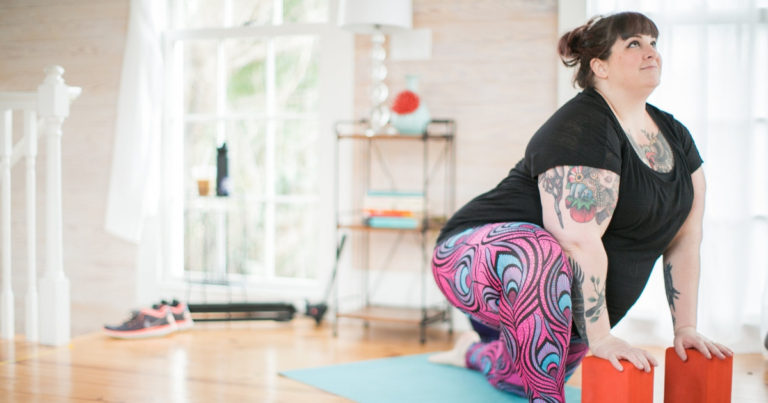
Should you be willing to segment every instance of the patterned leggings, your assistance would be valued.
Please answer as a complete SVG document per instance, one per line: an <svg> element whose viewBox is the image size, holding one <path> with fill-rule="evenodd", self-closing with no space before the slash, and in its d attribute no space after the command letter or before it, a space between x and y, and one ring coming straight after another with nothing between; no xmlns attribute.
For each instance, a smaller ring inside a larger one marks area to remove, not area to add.
<svg viewBox="0 0 768 403"><path fill-rule="evenodd" d="M499 339L491 342L473 344L466 353L467 367L483 372L491 384L496 388L524 396L535 402L564 402L564 381L576 369L587 352L587 346L572 330L571 301L570 297L572 273L564 253L555 239L541 227L526 223L496 223L469 229L453 236L439 244L435 249L432 262L433 273L438 286L451 303L475 320L500 331Z"/></svg>

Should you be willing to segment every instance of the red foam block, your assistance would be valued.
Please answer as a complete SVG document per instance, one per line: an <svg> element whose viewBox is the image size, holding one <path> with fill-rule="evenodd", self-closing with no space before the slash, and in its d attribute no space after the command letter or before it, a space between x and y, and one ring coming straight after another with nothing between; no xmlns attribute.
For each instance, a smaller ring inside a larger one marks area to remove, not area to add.
<svg viewBox="0 0 768 403"><path fill-rule="evenodd" d="M628 361L621 360L624 371L620 372L613 367L609 361L590 355L583 360L582 369L582 403L653 403L653 366L649 373L639 370Z"/></svg>
<svg viewBox="0 0 768 403"><path fill-rule="evenodd" d="M709 359L695 349L686 349L687 359L686 363L682 361L672 347L666 349L665 360L665 372L664 403L685 403L689 402L706 403L729 403L731 399L733 360L731 356L723 360L716 357Z"/></svg>

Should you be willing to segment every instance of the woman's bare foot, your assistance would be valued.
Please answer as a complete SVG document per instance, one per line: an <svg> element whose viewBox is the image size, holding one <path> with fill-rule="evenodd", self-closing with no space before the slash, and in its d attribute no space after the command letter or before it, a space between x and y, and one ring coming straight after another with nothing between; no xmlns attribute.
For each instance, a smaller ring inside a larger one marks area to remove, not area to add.
<svg viewBox="0 0 768 403"><path fill-rule="evenodd" d="M466 332L459 336L454 346L451 350L437 353L428 357L428 361L435 363L442 364L451 365L459 367L466 367L466 353L472 344L480 341L479 336L474 332Z"/></svg>

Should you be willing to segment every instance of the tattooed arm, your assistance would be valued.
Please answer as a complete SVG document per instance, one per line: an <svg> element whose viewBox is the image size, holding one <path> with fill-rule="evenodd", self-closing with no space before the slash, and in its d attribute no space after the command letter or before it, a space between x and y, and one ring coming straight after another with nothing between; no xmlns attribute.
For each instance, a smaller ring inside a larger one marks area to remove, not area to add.
<svg viewBox="0 0 768 403"><path fill-rule="evenodd" d="M697 309L700 263L700 256L699 251L702 238L702 225L704 208L705 184L703 169L699 168L692 175L694 191L694 201L690 212L684 223L663 254L664 264L664 276L666 295L669 306L675 333L674 346L677 353L683 361L687 358L685 348L694 347L710 359L712 354L722 358L733 353L728 348L707 339L696 331L697 323L696 313Z"/></svg>
<svg viewBox="0 0 768 403"><path fill-rule="evenodd" d="M607 276L608 260L602 242L602 236L607 228L618 200L619 176L611 171L584 166L558 166L550 169L538 176L544 226L558 241L568 257L573 274L572 295L572 316L579 333L587 342L594 355L609 360L618 371L623 369L618 359L627 359L640 369L650 371L651 365L657 365L655 358L643 350L632 347L622 340L611 335L606 303L605 287Z"/></svg>
<svg viewBox="0 0 768 403"><path fill-rule="evenodd" d="M556 238L568 255L573 274L572 301L572 312L578 332L588 343L607 334L610 328L605 306L605 282L607 271L607 258L601 238L607 227L618 197L619 176L613 172L584 166L558 166L548 170L539 176L539 187L541 198L544 226Z"/></svg>

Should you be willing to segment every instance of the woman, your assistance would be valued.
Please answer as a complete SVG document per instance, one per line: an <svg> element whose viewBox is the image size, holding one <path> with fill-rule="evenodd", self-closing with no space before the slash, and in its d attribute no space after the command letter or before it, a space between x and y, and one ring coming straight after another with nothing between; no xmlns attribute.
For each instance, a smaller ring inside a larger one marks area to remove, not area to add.
<svg viewBox="0 0 768 403"><path fill-rule="evenodd" d="M573 372L587 352L610 361L617 370L623 370L618 360L625 359L646 372L659 363L651 354L612 335L610 331L640 296L655 262L662 254L667 297L674 326L674 346L681 359L686 360L685 348L695 348L709 358L733 355L729 349L702 336L695 328L705 182L699 154L688 130L670 115L645 102L660 81L661 59L656 49L657 26L643 14L627 12L593 19L561 37L558 49L565 65L577 67L575 82L584 90L563 106L534 134L522 159L494 189L473 199L451 218L439 236L432 263L436 282L449 301L469 315L478 329L484 329L485 339L460 338L452 352L434 356L433 361L464 365L483 372L494 387L526 396L532 401L563 402L565 378Z"/></svg>

